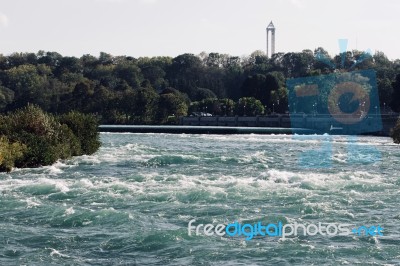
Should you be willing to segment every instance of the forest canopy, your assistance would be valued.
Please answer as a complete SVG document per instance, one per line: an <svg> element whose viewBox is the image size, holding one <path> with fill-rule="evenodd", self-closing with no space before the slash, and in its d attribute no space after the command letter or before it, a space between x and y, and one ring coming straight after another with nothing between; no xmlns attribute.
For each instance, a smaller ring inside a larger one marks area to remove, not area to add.
<svg viewBox="0 0 400 266"><path fill-rule="evenodd" d="M376 71L381 110L386 111L392 110L396 112L400 112L400 60L391 61L381 52L377 52L373 55L367 55L359 51L348 52L331 57L323 48L318 48L313 51L309 50L293 53L276 53L270 58L260 51L256 51L248 56L241 57L218 53L184 54L174 57L146 57L114 56L103 52L97 57L90 55L84 55L79 58L75 57L63 56L56 52L16 53L6 56L0 54L0 112L11 111L33 103L49 113L60 114L76 111L95 114L101 119L101 123L124 124L160 124L169 123L171 117L183 116L198 111L210 113L214 115L256 115L274 111L284 113L288 110L286 80L291 78L313 76L355 70L372 69Z"/></svg>

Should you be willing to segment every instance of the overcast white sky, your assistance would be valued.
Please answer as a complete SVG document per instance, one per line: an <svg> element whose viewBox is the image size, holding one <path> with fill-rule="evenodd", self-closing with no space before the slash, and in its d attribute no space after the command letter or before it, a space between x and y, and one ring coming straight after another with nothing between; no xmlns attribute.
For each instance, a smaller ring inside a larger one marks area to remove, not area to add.
<svg viewBox="0 0 400 266"><path fill-rule="evenodd" d="M348 47L352 49L382 51L391 59L400 58L400 1L390 0L368 1L356 0L160 0L0 0L0 53L7 55L13 52L37 52L38 50L55 51L65 55L80 56L84 54L98 55L101 50L115 55L146 56L176 56L183 53L217 52L240 56L248 54L256 50L265 50L266 42L265 28L272 19L276 28L276 52L300 51L304 49L314 49L320 46L335 54L339 52L338 39L345 38L349 40Z"/></svg>

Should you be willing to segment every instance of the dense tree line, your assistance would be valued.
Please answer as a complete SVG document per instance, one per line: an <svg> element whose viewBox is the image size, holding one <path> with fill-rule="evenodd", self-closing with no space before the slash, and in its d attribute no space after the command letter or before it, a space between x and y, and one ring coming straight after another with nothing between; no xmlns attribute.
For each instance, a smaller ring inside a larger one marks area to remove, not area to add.
<svg viewBox="0 0 400 266"><path fill-rule="evenodd" d="M284 82L289 78L312 76L361 69L374 69L377 73L377 80L381 106L386 110L400 111L400 60L391 61L381 52L376 52L372 57L358 51L347 52L331 58L322 47L313 51L306 50L296 53L278 53L269 58L261 51L257 51L248 56L240 57L217 53L183 54L173 58L169 57L135 58L127 56L113 56L103 52L97 57L86 55L79 58L73 57L65 57L55 52L15 53L8 56L0 55L0 112L11 111L31 103L39 106L45 111L58 114L75 110L86 113L94 113L100 117L102 123L160 124L169 122L172 117L182 116L192 112L199 111L222 115L255 115L267 112L286 112L288 107L288 93Z"/></svg>

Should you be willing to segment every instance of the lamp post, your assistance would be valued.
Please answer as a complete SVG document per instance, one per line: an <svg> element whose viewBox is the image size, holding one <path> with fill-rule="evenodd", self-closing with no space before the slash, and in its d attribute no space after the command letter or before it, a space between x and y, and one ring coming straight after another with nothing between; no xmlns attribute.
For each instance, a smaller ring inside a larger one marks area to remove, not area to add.
<svg viewBox="0 0 400 266"><path fill-rule="evenodd" d="M246 107L245 103L243 107L244 109L244 116L246 116Z"/></svg>
<svg viewBox="0 0 400 266"><path fill-rule="evenodd" d="M364 116L365 112L365 102L361 102L363 103L360 103L360 109L361 115L360 113L360 118ZM368 112L367 113L368 115Z"/></svg>
<svg viewBox="0 0 400 266"><path fill-rule="evenodd" d="M273 103L273 113L274 115L275 111L274 107L275 103Z"/></svg>

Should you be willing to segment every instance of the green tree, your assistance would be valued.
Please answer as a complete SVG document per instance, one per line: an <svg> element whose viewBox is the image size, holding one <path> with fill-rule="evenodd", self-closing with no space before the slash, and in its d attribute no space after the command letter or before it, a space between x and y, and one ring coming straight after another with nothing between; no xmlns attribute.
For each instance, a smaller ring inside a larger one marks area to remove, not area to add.
<svg viewBox="0 0 400 266"><path fill-rule="evenodd" d="M99 148L101 144L100 141L100 137L98 131L98 122L97 118L92 115L87 114L83 114L78 112L73 111L60 117L59 120L61 123L67 125L72 131L79 141L80 151L76 151L76 154L72 155L92 154L96 152Z"/></svg>
<svg viewBox="0 0 400 266"><path fill-rule="evenodd" d="M288 91L286 88L282 87L278 89L271 92L271 96L269 104L266 106L268 106L270 111L272 111L280 113L286 113L284 112L288 111Z"/></svg>
<svg viewBox="0 0 400 266"><path fill-rule="evenodd" d="M14 92L6 87L0 86L0 111L4 111L7 105L13 102L14 98Z"/></svg>
<svg viewBox="0 0 400 266"><path fill-rule="evenodd" d="M140 88L135 95L134 106L134 114L133 112L134 119L134 123L145 124L150 124L154 122L156 118L158 110L159 96L153 89L143 88Z"/></svg>
<svg viewBox="0 0 400 266"><path fill-rule="evenodd" d="M200 86L199 82L202 78L203 72L203 68L201 60L196 56L192 54L183 54L176 57L172 60L172 64L168 67L167 72L167 77L169 81L169 85L189 95L190 98L194 98L195 94L196 87L208 87L206 86Z"/></svg>
<svg viewBox="0 0 400 266"><path fill-rule="evenodd" d="M92 96L94 92L94 83L87 79L75 85L75 87L73 91L69 96L68 100L66 101L68 104L68 109L66 110L73 111L71 110L87 111L89 108L89 104L91 101Z"/></svg>
<svg viewBox="0 0 400 266"><path fill-rule="evenodd" d="M224 98L219 100L220 107L221 113L220 111L219 115L233 115L235 110L235 103L232 99Z"/></svg>
<svg viewBox="0 0 400 266"><path fill-rule="evenodd" d="M124 62L122 63L117 65L114 70L114 75L118 78L126 82L130 87L135 88L139 88L140 84L143 80L143 76L142 75L141 70L135 63L131 62Z"/></svg>
<svg viewBox="0 0 400 266"><path fill-rule="evenodd" d="M326 74L331 73L331 72L335 67L335 66L331 57L327 51L323 48L319 47L314 50L314 55L315 59L313 68L320 74Z"/></svg>
<svg viewBox="0 0 400 266"><path fill-rule="evenodd" d="M5 72L6 76L6 81L5 85L14 92L14 101L11 108L14 109L27 105L29 103L37 104L45 108L48 106L51 96L52 92L48 91L48 80L47 76L52 72L46 65L37 66L26 64L17 67L13 67Z"/></svg>
<svg viewBox="0 0 400 266"><path fill-rule="evenodd" d="M196 88L195 97L193 99L196 101L200 101L204 99L211 98L217 98L216 94L212 91L208 89L204 88Z"/></svg>
<svg viewBox="0 0 400 266"><path fill-rule="evenodd" d="M8 138L4 136L0 136L0 171L5 171L10 172L15 165L15 161L20 159L23 157L24 153L26 150L26 145L24 145L19 142L13 142L12 144Z"/></svg>
<svg viewBox="0 0 400 266"><path fill-rule="evenodd" d="M400 75L399 73L396 77L396 81L393 84L393 91L392 100L390 104L390 108L391 107L393 111L398 112L400 112Z"/></svg>
<svg viewBox="0 0 400 266"><path fill-rule="evenodd" d="M43 64L51 68L52 70L57 68L59 66L62 55L56 52L49 52L39 51L37 55L38 61L37 59L38 64Z"/></svg>
<svg viewBox="0 0 400 266"><path fill-rule="evenodd" d="M165 93L160 95L158 110L158 121L161 123L165 123L168 121L168 117L171 116L178 117L182 116L186 116L188 111L188 107L185 101L185 98L181 95L182 94L178 92L176 93Z"/></svg>
<svg viewBox="0 0 400 266"><path fill-rule="evenodd" d="M242 95L246 97L253 97L260 100L264 106L270 102L271 91L278 89L280 85L279 81L275 75L271 74L264 75L258 74L253 76L249 76L244 82L242 86Z"/></svg>
<svg viewBox="0 0 400 266"><path fill-rule="evenodd" d="M199 107L201 112L208 113L213 114L211 115L216 115L221 113L221 106L219 100L216 98L206 98L208 99L203 99L200 103Z"/></svg>
<svg viewBox="0 0 400 266"><path fill-rule="evenodd" d="M253 97L244 97L240 98L236 105L236 114L242 116L251 116L260 115L264 113L264 107L262 103L260 101Z"/></svg>

